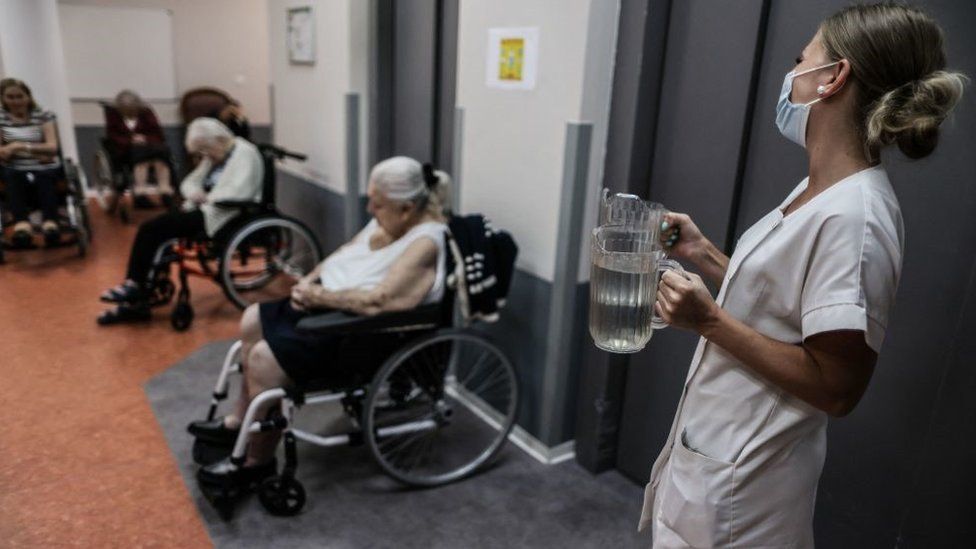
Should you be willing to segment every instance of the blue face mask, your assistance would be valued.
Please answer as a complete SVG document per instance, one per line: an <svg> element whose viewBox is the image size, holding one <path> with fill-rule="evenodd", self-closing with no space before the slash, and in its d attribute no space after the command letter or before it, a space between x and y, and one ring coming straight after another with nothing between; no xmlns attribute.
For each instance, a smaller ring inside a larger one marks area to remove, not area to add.
<svg viewBox="0 0 976 549"><path fill-rule="evenodd" d="M776 110L776 125L783 136L805 148L805 135L810 112L810 106L823 98L818 98L804 104L795 104L790 101L793 81L796 77L838 64L838 61L798 72L792 71L785 75Z"/></svg>

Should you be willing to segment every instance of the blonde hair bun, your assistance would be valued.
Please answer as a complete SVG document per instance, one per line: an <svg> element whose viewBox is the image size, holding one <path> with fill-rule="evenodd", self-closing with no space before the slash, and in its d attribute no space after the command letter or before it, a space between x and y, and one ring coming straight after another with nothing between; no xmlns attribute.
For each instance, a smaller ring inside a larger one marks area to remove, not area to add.
<svg viewBox="0 0 976 549"><path fill-rule="evenodd" d="M869 111L866 122L866 137L869 147L879 147L895 143L906 156L913 159L923 158L931 153L938 143L939 127L962 96L964 86L968 79L961 73L940 70L933 72L921 79L906 84L884 94Z"/></svg>

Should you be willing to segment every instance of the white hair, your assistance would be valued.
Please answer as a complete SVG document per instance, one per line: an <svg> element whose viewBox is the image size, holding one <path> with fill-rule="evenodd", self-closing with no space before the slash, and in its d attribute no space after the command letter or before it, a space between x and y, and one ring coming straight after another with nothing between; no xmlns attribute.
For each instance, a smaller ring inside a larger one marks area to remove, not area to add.
<svg viewBox="0 0 976 549"><path fill-rule="evenodd" d="M226 142L234 139L234 134L222 123L217 119L205 117L193 119L187 128L185 140L188 148L195 142L201 141L210 144L215 144L221 142Z"/></svg>
<svg viewBox="0 0 976 549"><path fill-rule="evenodd" d="M435 184L429 187L425 179L423 165L415 159L404 156L397 156L379 162L371 170L370 179L385 196L393 201L414 203L420 206L426 205L428 210L434 214L443 214L448 200L448 190L450 183L450 177L447 173L440 170L434 170L433 173L437 180Z"/></svg>

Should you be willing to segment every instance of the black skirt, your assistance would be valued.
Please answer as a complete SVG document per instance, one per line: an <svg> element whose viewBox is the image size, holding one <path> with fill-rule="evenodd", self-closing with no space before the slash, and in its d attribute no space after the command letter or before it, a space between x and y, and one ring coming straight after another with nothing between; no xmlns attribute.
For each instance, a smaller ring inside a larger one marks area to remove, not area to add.
<svg viewBox="0 0 976 549"><path fill-rule="evenodd" d="M314 386L318 388L340 389L366 383L397 346L391 337L379 334L361 335L319 334L298 331L296 327L299 321L310 313L293 309L288 298L277 301L261 303L259 309L263 335L279 365L293 382L300 387ZM316 315L327 311L316 311Z"/></svg>

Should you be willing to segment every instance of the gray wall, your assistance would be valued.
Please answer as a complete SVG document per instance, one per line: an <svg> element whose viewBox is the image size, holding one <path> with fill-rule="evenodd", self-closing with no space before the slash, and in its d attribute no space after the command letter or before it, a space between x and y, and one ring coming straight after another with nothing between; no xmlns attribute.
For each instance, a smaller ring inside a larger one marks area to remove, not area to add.
<svg viewBox="0 0 976 549"><path fill-rule="evenodd" d="M971 493L976 486L976 411L973 337L976 321L976 160L970 151L976 138L976 96L970 90L947 125L938 151L928 159L911 164L895 151L884 159L901 203L907 234L905 261L894 313L872 382L862 402L849 417L831 422L828 432L828 454L818 493L815 528L818 547L954 547L971 545L976 509ZM773 122L775 104L784 73L824 18L848 1L719 3L694 0L672 3L660 99L660 120L650 131L657 135L646 193L673 209L690 213L714 242L727 245L778 203L806 173L805 152L780 137ZM651 465L666 437L697 337L674 330L663 330L628 365L602 372L584 365L582 375L587 382L607 387L625 377L623 394L608 393L605 400L622 399L616 466L639 483L645 482ZM946 29L950 66L976 76L976 4L933 0L921 3ZM614 431L613 418L597 417L594 401L581 401L580 428L594 429L591 441ZM590 455L606 458L608 444L589 448ZM627 106L620 90L615 90L614 110ZM768 29L763 31L763 15L768 14Z"/></svg>

